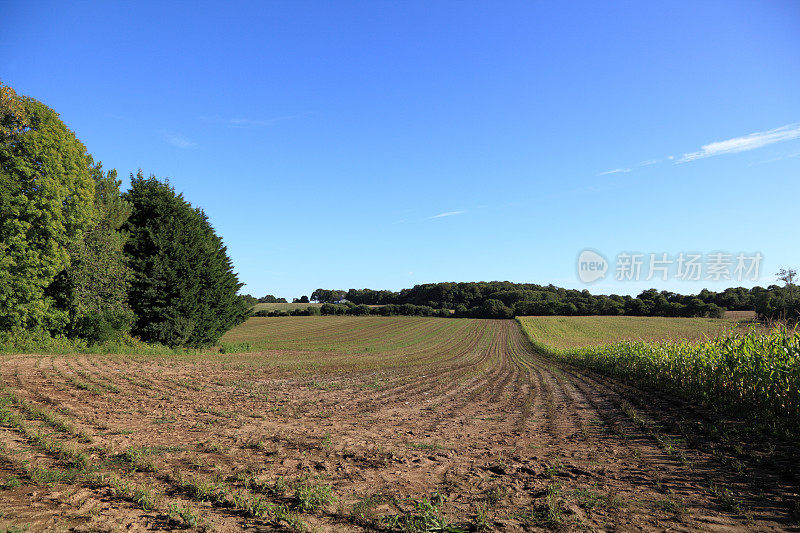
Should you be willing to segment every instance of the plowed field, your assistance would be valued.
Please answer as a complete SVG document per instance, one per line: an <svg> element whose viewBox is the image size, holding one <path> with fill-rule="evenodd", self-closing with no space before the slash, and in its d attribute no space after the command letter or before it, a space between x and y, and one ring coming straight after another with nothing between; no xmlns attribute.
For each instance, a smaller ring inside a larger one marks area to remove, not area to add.
<svg viewBox="0 0 800 533"><path fill-rule="evenodd" d="M725 530L797 530L799 507L797 446L761 435L683 400L551 362L534 352L515 321L364 317L255 318L227 335L226 342L251 342L259 352L187 356L35 355L2 356L0 496L0 526L18 526L33 530L156 530L188 527L225 531L318 530L322 531Z"/></svg>

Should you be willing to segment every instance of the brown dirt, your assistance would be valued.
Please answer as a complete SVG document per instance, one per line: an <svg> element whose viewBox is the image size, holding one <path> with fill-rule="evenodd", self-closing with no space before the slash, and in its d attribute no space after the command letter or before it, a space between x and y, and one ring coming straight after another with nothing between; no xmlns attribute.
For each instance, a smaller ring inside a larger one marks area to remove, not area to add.
<svg viewBox="0 0 800 533"><path fill-rule="evenodd" d="M206 528L222 531L288 529L292 525L271 513L256 519L240 509L198 500L180 483L179 478L213 479L243 493L289 509L310 529L329 531L396 530L422 514L414 502L433 501L447 522L468 530L526 531L530 530L797 531L799 511L797 445L749 433L741 424L665 394L640 390L628 384L554 363L532 352L515 321L486 321L483 328L434 357L388 368L290 371L269 362L289 356L284 351L202 361L189 358L99 356L4 356L1 369L4 386L30 405L56 413L70 424L71 431L59 430L26 413L19 402L6 408L23 417L26 426L86 452L100 472L126 478L161 495L156 510L145 510L118 491L78 478L70 483L36 484L25 477L26 463L66 470L65 459L37 444L12 427L0 428L0 483L15 474L23 485L0 489L0 526L25 526L30 530L159 530L179 527L166 510L168 501L193 508ZM298 509L291 483L330 485L337 500L308 513ZM118 454L145 445L155 473L132 468ZM329 353L296 353L298 358L325 360ZM79 432L90 436L92 442L80 442Z"/></svg>

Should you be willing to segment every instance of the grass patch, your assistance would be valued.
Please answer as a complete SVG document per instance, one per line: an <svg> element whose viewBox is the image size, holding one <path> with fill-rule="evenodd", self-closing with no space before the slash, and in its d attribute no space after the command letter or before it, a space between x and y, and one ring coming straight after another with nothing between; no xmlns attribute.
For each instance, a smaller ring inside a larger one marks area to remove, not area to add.
<svg viewBox="0 0 800 533"><path fill-rule="evenodd" d="M297 485L294 492L293 503L298 509L304 512L312 512L335 501L331 486L323 484L315 484L308 482L304 482Z"/></svg>
<svg viewBox="0 0 800 533"><path fill-rule="evenodd" d="M174 502L169 504L169 516L171 520L178 522L188 527L194 527L198 525L199 521L199 517L196 511L189 507Z"/></svg>
<svg viewBox="0 0 800 533"><path fill-rule="evenodd" d="M28 466L26 473L27 477L35 484L52 485L58 483L74 483L81 473L77 470L73 469L68 470L52 469L41 466Z"/></svg>
<svg viewBox="0 0 800 533"><path fill-rule="evenodd" d="M377 518L375 514L375 508L381 504L393 501L393 497L382 493L375 493L361 499L352 506L350 513L351 520L357 524L366 527L373 527L376 522Z"/></svg>
<svg viewBox="0 0 800 533"><path fill-rule="evenodd" d="M663 511L674 515L681 516L687 513L687 506L673 495L674 494L669 493L666 498L655 501L655 506Z"/></svg>
<svg viewBox="0 0 800 533"><path fill-rule="evenodd" d="M565 494L565 496L574 501L582 508L588 510L598 508L603 508L610 509L622 507L622 501L610 494L603 494L591 489L575 489Z"/></svg>
<svg viewBox="0 0 800 533"><path fill-rule="evenodd" d="M393 530L398 530L409 533L426 533L430 532L453 533L465 533L464 529L448 521L441 512L440 507L444 500L438 493L434 493L430 498L424 497L418 500L411 500L412 509L400 514L384 516L381 520L383 526Z"/></svg>
<svg viewBox="0 0 800 533"><path fill-rule="evenodd" d="M554 529L561 528L564 524L564 501L561 486L557 483L550 483L546 490L544 502L536 503L533 508L518 515L521 520L528 525Z"/></svg>
<svg viewBox="0 0 800 533"><path fill-rule="evenodd" d="M10 475L0 486L3 489L10 490L15 489L21 486L22 482L17 475Z"/></svg>

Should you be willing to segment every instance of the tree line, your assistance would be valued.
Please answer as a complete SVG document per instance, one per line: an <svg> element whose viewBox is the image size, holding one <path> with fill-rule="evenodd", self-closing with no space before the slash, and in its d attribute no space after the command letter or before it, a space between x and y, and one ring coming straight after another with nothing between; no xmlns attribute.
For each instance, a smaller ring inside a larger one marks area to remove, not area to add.
<svg viewBox="0 0 800 533"><path fill-rule="evenodd" d="M494 281L490 282L451 282L422 284L399 291L360 289L339 290L317 289L311 295L312 302L329 303L344 300L356 306L396 306L411 305L431 309L431 316L439 309L453 310L452 316L482 318L509 318L515 316L546 315L614 315L682 317L722 317L726 310L755 310L761 318L770 319L798 317L798 298L794 297L797 287L790 283L785 287L776 286L747 288L736 287L717 292L704 289L695 295L684 295L668 291L647 290L634 297L626 295L595 295L586 290L567 289L550 285Z"/></svg>
<svg viewBox="0 0 800 533"><path fill-rule="evenodd" d="M0 341L22 336L65 337L90 343L142 341L167 345L199 347L216 342L223 333L249 316L249 306L237 293L241 286L221 238L217 236L204 212L193 206L167 182L141 173L131 176L131 188L123 192L115 170L105 171L51 108L0 83Z"/></svg>
<svg viewBox="0 0 800 533"><path fill-rule="evenodd" d="M781 320L796 323L800 322L800 292L796 283L797 271L791 268L782 268L777 274L777 280L785 282L783 287L773 285L766 291L760 293L755 301L755 310L759 316L768 319Z"/></svg>
<svg viewBox="0 0 800 533"><path fill-rule="evenodd" d="M404 304L400 305L390 304L378 306L371 306L364 304L355 304L350 302L339 304L325 303L320 306L311 306L289 310L261 310L254 312L255 317L307 316L332 315L363 316L422 316L453 317L452 311L442 308L437 309L427 306L419 306L411 304Z"/></svg>

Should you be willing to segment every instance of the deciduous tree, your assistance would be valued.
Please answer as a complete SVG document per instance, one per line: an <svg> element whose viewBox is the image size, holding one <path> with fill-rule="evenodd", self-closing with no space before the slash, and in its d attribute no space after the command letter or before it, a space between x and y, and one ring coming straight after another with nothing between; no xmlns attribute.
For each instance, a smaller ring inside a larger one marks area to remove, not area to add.
<svg viewBox="0 0 800 533"><path fill-rule="evenodd" d="M57 302L59 307L67 311L69 320L66 333L71 336L84 338L92 342L101 342L114 339L129 330L134 317L127 303L127 294L132 274L123 251L127 235L120 229L131 213L130 205L121 198L116 170L104 172L99 162L91 171L95 184L95 207L99 217L96 224L85 233L83 238L69 245L70 265L58 275L47 291Z"/></svg>
<svg viewBox="0 0 800 533"><path fill-rule="evenodd" d="M11 88L0 85L0 330L59 330L65 328L68 318L67 313L55 307L53 298L45 295L45 291L57 274L70 265L70 245L82 240L86 231L96 224L95 183L91 176L92 160L85 147L65 125L54 110L31 98L17 96Z"/></svg>

